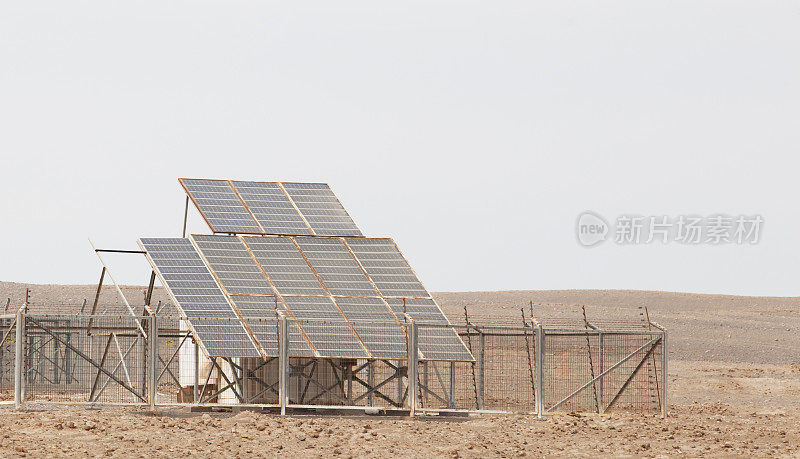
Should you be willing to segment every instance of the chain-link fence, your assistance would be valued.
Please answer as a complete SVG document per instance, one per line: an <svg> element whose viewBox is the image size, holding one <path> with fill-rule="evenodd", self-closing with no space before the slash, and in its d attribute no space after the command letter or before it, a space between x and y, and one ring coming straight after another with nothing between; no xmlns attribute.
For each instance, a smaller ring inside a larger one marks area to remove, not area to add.
<svg viewBox="0 0 800 459"><path fill-rule="evenodd" d="M12 314L5 314L0 317L0 348L0 402L9 402L14 400L15 378L16 337L16 315Z"/></svg>
<svg viewBox="0 0 800 459"><path fill-rule="evenodd" d="M416 411L468 410L543 413L559 410L584 411L633 410L666 411L666 331L649 322L646 327L621 329L543 327L537 321L525 326L454 326L443 323L416 323L409 316L400 322L299 320L283 317L249 317L244 321L246 332L237 337L226 335L231 319L160 316L109 316L28 314L22 313L0 315L0 400L35 403L175 405L254 405L287 408L314 407L398 409ZM216 340L215 348L228 347L230 356L210 356L206 347ZM257 349L259 357L240 357L235 345Z"/></svg>

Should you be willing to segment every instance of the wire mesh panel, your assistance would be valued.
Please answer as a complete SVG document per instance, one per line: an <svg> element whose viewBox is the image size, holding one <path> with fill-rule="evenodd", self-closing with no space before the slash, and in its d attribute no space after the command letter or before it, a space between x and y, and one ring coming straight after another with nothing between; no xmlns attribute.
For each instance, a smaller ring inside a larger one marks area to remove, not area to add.
<svg viewBox="0 0 800 459"><path fill-rule="evenodd" d="M71 403L80 402L103 403L144 403L146 399L147 376L146 378L147 341L138 327L149 319L119 316L45 316L27 315L26 319L25 334L24 382L26 401L41 403Z"/></svg>
<svg viewBox="0 0 800 459"><path fill-rule="evenodd" d="M635 410L658 410L662 407L660 386L663 382L661 350L661 334L642 331L630 331L614 333L603 333L596 331L544 333L544 408L550 410L589 411L602 412L614 409Z"/></svg>
<svg viewBox="0 0 800 459"><path fill-rule="evenodd" d="M8 316L0 319L0 349L0 401L10 401L14 399L14 379L15 359L16 319L12 316Z"/></svg>
<svg viewBox="0 0 800 459"><path fill-rule="evenodd" d="M610 334L603 334L603 364L606 369L628 357L632 356L604 378L600 395L605 405L605 410L660 410L662 402L661 398L662 394L661 389L664 379L662 371L662 344L660 335Z"/></svg>
<svg viewBox="0 0 800 459"><path fill-rule="evenodd" d="M587 334L576 333L568 335L545 334L544 359L545 379L544 377L545 408L550 408L555 404L564 399L593 378L592 374L597 375L599 368L595 366L599 360L597 354L598 348L597 337ZM594 384L561 405L560 409L571 411L598 411L595 395L598 386Z"/></svg>
<svg viewBox="0 0 800 459"><path fill-rule="evenodd" d="M418 363L417 380L419 407L423 409L446 409L469 410L478 409L479 401L477 387L474 383L473 375L478 369L470 362L464 362L433 360L423 360Z"/></svg>
<svg viewBox="0 0 800 459"><path fill-rule="evenodd" d="M181 365L187 366L187 358L194 357L188 353L194 350L196 341L188 326L181 324L185 319L169 317L159 317L157 331L156 344L157 348L154 377L156 382L156 404L169 404L184 401L182 397L182 390L188 379L183 377Z"/></svg>
<svg viewBox="0 0 800 459"><path fill-rule="evenodd" d="M467 329L461 335L463 340L468 343L477 361L475 383L483 409L508 411L531 412L535 411L535 401L536 355L534 330L530 328L512 327L480 327Z"/></svg>

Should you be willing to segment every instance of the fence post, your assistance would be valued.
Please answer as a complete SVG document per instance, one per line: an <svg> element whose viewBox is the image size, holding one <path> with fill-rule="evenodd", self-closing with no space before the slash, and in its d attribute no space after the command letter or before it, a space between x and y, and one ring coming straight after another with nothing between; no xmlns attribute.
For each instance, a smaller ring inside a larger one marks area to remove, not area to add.
<svg viewBox="0 0 800 459"><path fill-rule="evenodd" d="M14 384L15 391L14 396L16 408L20 408L24 401L24 391L23 387L24 383L23 372L24 374L25 334L25 315L21 307L16 316L15 345L15 361Z"/></svg>
<svg viewBox="0 0 800 459"><path fill-rule="evenodd" d="M288 380L289 358L289 350L288 325L286 317L280 313L278 325L278 341L279 356L278 360L279 398L280 411L281 415L285 415L288 398L287 385Z"/></svg>
<svg viewBox="0 0 800 459"><path fill-rule="evenodd" d="M155 411L157 390L157 367L156 363L158 358L158 331L157 318L154 314L149 316L148 345L148 353L147 370L149 407L151 411Z"/></svg>
<svg viewBox="0 0 800 459"><path fill-rule="evenodd" d="M668 358L667 335L666 328L662 332L662 383L661 387L662 391L662 414L665 419L668 414L668 400L667 396L668 376Z"/></svg>
<svg viewBox="0 0 800 459"><path fill-rule="evenodd" d="M542 418L544 411L544 357L545 338L544 331L540 323L536 326L535 339L535 349L536 379L535 384L536 407L537 417Z"/></svg>
<svg viewBox="0 0 800 459"><path fill-rule="evenodd" d="M484 410L485 371L485 335L481 329L479 332L479 350L478 373L478 410Z"/></svg>
<svg viewBox="0 0 800 459"><path fill-rule="evenodd" d="M410 411L412 417L416 415L418 388L418 339L417 326L413 319L407 315L408 321L408 372L408 388Z"/></svg>
<svg viewBox="0 0 800 459"><path fill-rule="evenodd" d="M605 411L604 402L603 398L604 392L604 380L603 373L605 369L604 366L604 336L603 332L598 332L598 339L599 343L598 348L598 365L599 369L598 392L598 401L599 411L602 415Z"/></svg>
<svg viewBox="0 0 800 459"><path fill-rule="evenodd" d="M374 387L375 383L374 360L370 360L368 364L368 383L370 387ZM370 407L374 406L374 393L371 392L368 397L368 403Z"/></svg>
<svg viewBox="0 0 800 459"><path fill-rule="evenodd" d="M199 358L200 356L199 343L196 337L193 337L194 345L194 395L193 399L195 404L198 404L200 400L199 377Z"/></svg>

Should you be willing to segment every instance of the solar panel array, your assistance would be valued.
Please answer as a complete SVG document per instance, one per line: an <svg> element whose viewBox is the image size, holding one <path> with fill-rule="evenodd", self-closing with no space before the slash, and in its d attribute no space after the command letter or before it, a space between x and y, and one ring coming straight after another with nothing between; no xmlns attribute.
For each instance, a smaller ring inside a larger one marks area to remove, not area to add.
<svg viewBox="0 0 800 459"><path fill-rule="evenodd" d="M214 233L297 235L343 236L364 236L327 184L316 183L259 182L195 179L179 179L189 196Z"/></svg>
<svg viewBox="0 0 800 459"><path fill-rule="evenodd" d="M472 356L393 241L387 238L365 238L327 184L180 179L181 183L214 233L230 234L194 235L189 239L141 239L140 244L177 305L190 320L209 355L228 357L278 356L277 318L279 313L293 319L289 329L290 357L307 357L403 359L407 357L406 314L418 323L420 358L436 360L472 360ZM211 317L226 321L207 325L194 317Z"/></svg>
<svg viewBox="0 0 800 459"><path fill-rule="evenodd" d="M247 331L240 322L238 316L227 301L215 280L189 240L182 238L144 238L139 240L140 247L146 252L148 260L170 294L176 306L189 318L203 318L203 320L189 320L201 344L209 355L225 357L256 357L261 356Z"/></svg>

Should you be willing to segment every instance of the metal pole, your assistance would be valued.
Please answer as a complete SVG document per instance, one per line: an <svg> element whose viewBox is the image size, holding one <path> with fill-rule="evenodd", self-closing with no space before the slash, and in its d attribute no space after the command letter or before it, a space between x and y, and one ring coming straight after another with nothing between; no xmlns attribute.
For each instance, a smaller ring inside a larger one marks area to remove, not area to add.
<svg viewBox="0 0 800 459"><path fill-rule="evenodd" d="M424 390L422 402L424 407L429 406L429 385L428 376L429 364L427 360L423 362L423 368L422 383L424 387Z"/></svg>
<svg viewBox="0 0 800 459"><path fill-rule="evenodd" d="M195 355L194 364L194 403L196 404L200 401L199 394L199 359L200 355L199 350L199 344L197 340L198 339L194 339L194 357Z"/></svg>
<svg viewBox="0 0 800 459"><path fill-rule="evenodd" d="M16 408L20 408L24 401L24 395L23 388L24 380L23 376L24 370L24 358L25 348L24 344L25 340L24 319L24 313L21 308L17 313L16 319L15 354L15 371L14 375L15 389L14 395Z"/></svg>
<svg viewBox="0 0 800 459"><path fill-rule="evenodd" d="M544 411L544 392L543 388L544 372L544 348L545 342L544 335L544 331L541 325L537 325L535 338L536 342L535 348L536 372L535 397L536 395L536 408L537 416L541 418Z"/></svg>
<svg viewBox="0 0 800 459"><path fill-rule="evenodd" d="M282 313L279 317L279 328L278 332L279 346L279 359L278 363L279 383L279 402L281 415L285 415L288 398L287 385L289 374L289 359L288 346L289 342L288 333L288 323L286 317Z"/></svg>
<svg viewBox="0 0 800 459"><path fill-rule="evenodd" d="M371 389L375 386L375 374L374 367L375 361L370 359L368 366L368 383ZM369 406L374 406L374 391L369 393L368 400Z"/></svg>
<svg viewBox="0 0 800 459"><path fill-rule="evenodd" d="M418 390L418 341L416 324L412 318L408 315L408 331L409 335L408 344L408 388L410 411L410 416L415 417L416 413Z"/></svg>
<svg viewBox="0 0 800 459"><path fill-rule="evenodd" d="M241 378L241 383L242 387L241 392L242 398L244 399L244 403L248 403L250 401L249 396L249 371L248 366L249 361L245 358L240 358L238 362L241 368L242 375Z"/></svg>
<svg viewBox="0 0 800 459"><path fill-rule="evenodd" d="M667 335L667 331L664 329L662 337L662 384L661 388L662 392L662 414L665 419L668 415L667 381L668 379L668 358Z"/></svg>
<svg viewBox="0 0 800 459"><path fill-rule="evenodd" d="M604 391L604 383L602 375L605 369L604 366L604 335L601 331L598 334L599 345L598 348L598 364L600 376L598 383L598 401L599 411L601 414L605 412L604 399L603 401Z"/></svg>
<svg viewBox="0 0 800 459"><path fill-rule="evenodd" d="M456 404L455 403L455 361L450 361L450 377L449 396L449 400L450 408L455 408Z"/></svg>
<svg viewBox="0 0 800 459"><path fill-rule="evenodd" d="M182 238L186 238L186 231L188 216L189 200L189 196L187 195L185 202L185 210L184 217L182 234Z"/></svg>
<svg viewBox="0 0 800 459"><path fill-rule="evenodd" d="M397 360L396 365L397 371L396 369L397 391L397 402L398 406L402 406L403 400L403 381L402 374L403 360Z"/></svg>
<svg viewBox="0 0 800 459"><path fill-rule="evenodd" d="M480 346L479 351L478 374L478 409L480 410L484 409L484 404L485 400L484 396L485 386L485 336L482 330L480 331L479 338Z"/></svg>
<svg viewBox="0 0 800 459"><path fill-rule="evenodd" d="M347 393L346 398L349 405L353 404L353 364L349 364L344 367L347 375Z"/></svg>
<svg viewBox="0 0 800 459"><path fill-rule="evenodd" d="M148 335L149 347L148 370L149 394L149 406L151 411L155 411L157 388L157 378L156 363L158 356L158 346L157 339L158 335L157 322L157 318L155 315L151 315L149 319L149 331Z"/></svg>

